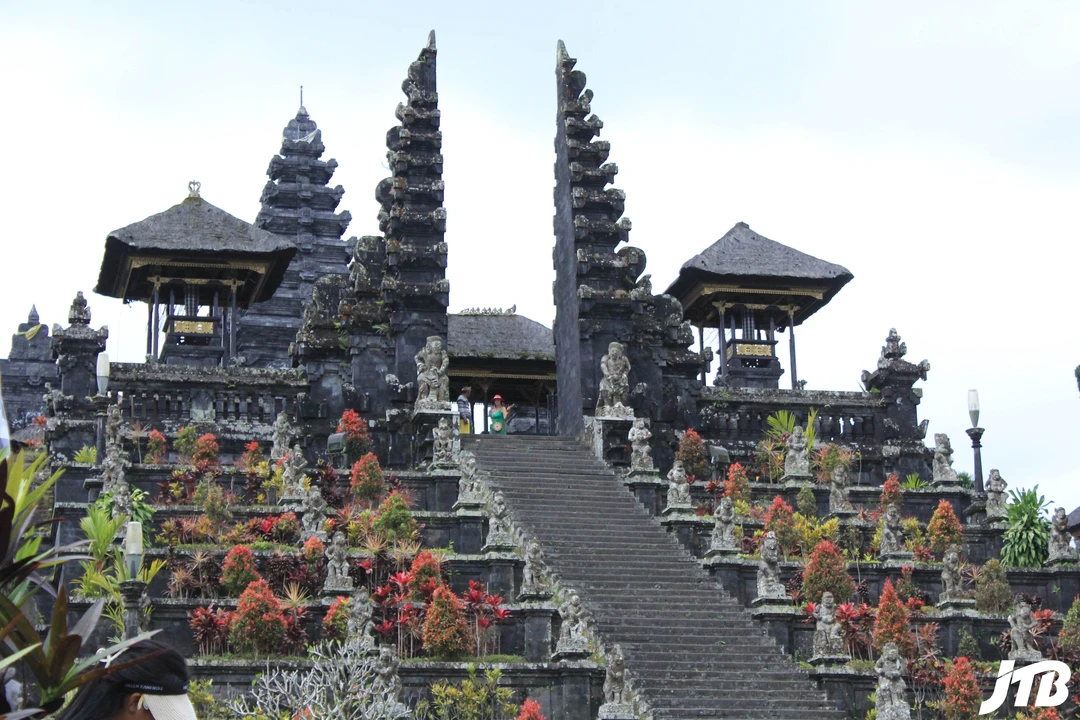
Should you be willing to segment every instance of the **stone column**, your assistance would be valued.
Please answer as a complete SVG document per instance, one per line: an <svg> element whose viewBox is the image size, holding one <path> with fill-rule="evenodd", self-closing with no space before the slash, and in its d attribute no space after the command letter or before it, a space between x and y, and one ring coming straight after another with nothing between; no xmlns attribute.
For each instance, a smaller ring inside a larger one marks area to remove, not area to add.
<svg viewBox="0 0 1080 720"><path fill-rule="evenodd" d="M796 358L796 352L794 326L795 326L794 317L794 312L792 309L789 313L789 328L788 326L790 361L791 369L792 389L797 390L799 386L798 381Z"/></svg>
<svg viewBox="0 0 1080 720"><path fill-rule="evenodd" d="M122 600L124 627L124 640L136 637L140 632L140 617L145 596L146 583L138 580L128 580L120 582L120 589Z"/></svg>

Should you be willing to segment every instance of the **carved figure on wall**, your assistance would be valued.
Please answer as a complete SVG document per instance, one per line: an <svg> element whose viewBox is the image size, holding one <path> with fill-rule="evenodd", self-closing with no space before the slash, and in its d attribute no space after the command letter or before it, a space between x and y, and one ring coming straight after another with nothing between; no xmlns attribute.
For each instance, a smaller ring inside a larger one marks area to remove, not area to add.
<svg viewBox="0 0 1080 720"><path fill-rule="evenodd" d="M955 546L949 546L946 550L943 560L943 564L941 576L943 589L938 603L967 598L962 588L961 567L959 549Z"/></svg>
<svg viewBox="0 0 1080 720"><path fill-rule="evenodd" d="M459 479L459 487L456 507L475 507L481 505L483 501L479 489L479 479L477 475L476 459L474 454L470 451L461 451L460 458L461 475Z"/></svg>
<svg viewBox="0 0 1080 720"><path fill-rule="evenodd" d="M415 406L416 410L427 409L442 409L449 400L449 382L447 374L450 358L444 349L441 336L429 336L425 345L414 357L417 367L417 393Z"/></svg>
<svg viewBox="0 0 1080 720"><path fill-rule="evenodd" d="M987 495L986 506L986 514L988 522L1007 519L1006 499L1005 492L1007 488L1007 484L1003 479L997 469L991 469L986 486Z"/></svg>
<svg viewBox="0 0 1080 720"><path fill-rule="evenodd" d="M714 525L707 556L719 554L734 554L741 551L735 537L735 515L731 497L723 496L713 515Z"/></svg>
<svg viewBox="0 0 1080 720"><path fill-rule="evenodd" d="M633 410L629 406L629 383L630 361L626 356L624 346L617 342L611 342L608 351L601 360L601 369L602 375L595 415L601 417L633 418Z"/></svg>
<svg viewBox="0 0 1080 720"><path fill-rule="evenodd" d="M836 618L836 605L834 595L830 592L824 592L820 603L816 605L814 612L816 623L813 641L813 654L817 657L838 657L847 655L845 648L840 626Z"/></svg>
<svg viewBox="0 0 1080 720"><path fill-rule="evenodd" d="M388 644L380 647L375 669L376 675L372 684L372 693L374 697L387 698L399 701L402 687L398 672L399 666L396 650Z"/></svg>
<svg viewBox="0 0 1080 720"><path fill-rule="evenodd" d="M644 418L636 418L629 432L628 436L632 449L630 464L630 473L653 473L654 468L649 441L652 437L652 433L647 426Z"/></svg>
<svg viewBox="0 0 1080 720"><path fill-rule="evenodd" d="M630 701L625 674L626 670L624 657L620 645L615 644L607 658L607 664L603 691L605 699L605 704L614 705L629 705Z"/></svg>
<svg viewBox="0 0 1080 720"><path fill-rule="evenodd" d="M489 528L485 547L494 548L512 547L513 541L509 526L510 522L509 513L502 492L495 492L489 503Z"/></svg>
<svg viewBox="0 0 1080 720"><path fill-rule="evenodd" d="M796 424L787 442L787 453L785 459L785 476L810 476L808 444L804 429Z"/></svg>
<svg viewBox="0 0 1080 720"><path fill-rule="evenodd" d="M1048 555L1047 564L1054 564L1066 562L1076 562L1078 558L1077 550L1072 546L1072 536L1068 531L1068 519L1064 507L1059 506L1054 511L1051 523L1051 532L1048 544Z"/></svg>
<svg viewBox="0 0 1080 720"><path fill-rule="evenodd" d="M879 549L879 557L886 558L893 556L905 556L909 554L906 549L899 510L895 504L888 506L883 523L882 536Z"/></svg>
<svg viewBox="0 0 1080 720"><path fill-rule="evenodd" d="M286 455L289 451L289 443L292 438L293 432L289 422L288 415L283 411L278 413L272 428L272 446L270 454L271 461L277 461Z"/></svg>
<svg viewBox="0 0 1080 720"><path fill-rule="evenodd" d="M432 465L439 467L452 466L456 464L454 453L454 430L449 421L446 417L442 417L433 431L434 440Z"/></svg>
<svg viewBox="0 0 1080 720"><path fill-rule="evenodd" d="M905 663L899 654L898 648L895 642L887 642L883 649L881 656L875 664L875 670L878 677L876 695L876 717L880 720L910 720L910 709L906 697L906 687L903 677Z"/></svg>
<svg viewBox="0 0 1080 720"><path fill-rule="evenodd" d="M780 558L779 545L775 532L768 532L763 540L761 550L761 560L758 567L757 582L757 594L759 599L787 599L787 594L784 585L780 579L780 570L779 566Z"/></svg>
<svg viewBox="0 0 1080 720"><path fill-rule="evenodd" d="M848 494L850 485L848 468L842 465L837 465L833 470L830 478L829 513L838 514L853 512L853 508L849 500Z"/></svg>
<svg viewBox="0 0 1080 720"><path fill-rule="evenodd" d="M547 584L544 579L545 571L545 566L540 545L533 537L526 542L525 561L522 585L520 596L545 596L549 594Z"/></svg>
<svg viewBox="0 0 1080 720"><path fill-rule="evenodd" d="M682 461L676 459L667 477L668 481L667 510L689 510L692 506L690 491L686 473Z"/></svg>
<svg viewBox="0 0 1080 720"><path fill-rule="evenodd" d="M937 433L934 438L936 444L933 461L933 484L938 485L956 485L959 481L956 471L952 468L953 460L953 450L947 434Z"/></svg>
<svg viewBox="0 0 1080 720"><path fill-rule="evenodd" d="M350 599L348 608L347 631L347 641L351 643L359 643L361 650L365 652L374 652L376 648L376 638L373 617L374 606L367 592L363 588Z"/></svg>
<svg viewBox="0 0 1080 720"><path fill-rule="evenodd" d="M559 610L562 621L560 636L557 647L557 652L564 653L574 653L587 652L588 643L585 634L585 611L577 594L571 592Z"/></svg>
<svg viewBox="0 0 1080 720"><path fill-rule="evenodd" d="M339 531L334 534L332 542L325 552L328 561L326 579L324 583L324 592L328 593L352 590L353 584L352 579L349 575L348 552L344 534Z"/></svg>
<svg viewBox="0 0 1080 720"><path fill-rule="evenodd" d="M291 451L285 457L283 468L283 480L284 486L282 494L282 500L290 500L295 501L303 499L303 482L307 465L300 445L296 444Z"/></svg>
<svg viewBox="0 0 1080 720"><path fill-rule="evenodd" d="M1015 613L1008 616L1010 629L1011 649L1008 655L1008 659L1019 660L1042 660L1042 655L1034 645L1034 638L1032 631L1038 626L1038 621L1033 617L1031 606L1022 600L1017 603Z"/></svg>
<svg viewBox="0 0 1080 720"><path fill-rule="evenodd" d="M301 507L302 515L302 522L305 538L316 536L325 539L323 528L326 518L327 504L320 489L314 487L309 489L303 500Z"/></svg>

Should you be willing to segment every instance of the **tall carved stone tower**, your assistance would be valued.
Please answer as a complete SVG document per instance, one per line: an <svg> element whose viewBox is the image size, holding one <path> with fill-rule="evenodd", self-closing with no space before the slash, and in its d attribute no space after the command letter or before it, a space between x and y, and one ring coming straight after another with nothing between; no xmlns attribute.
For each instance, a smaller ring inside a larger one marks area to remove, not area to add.
<svg viewBox="0 0 1080 720"><path fill-rule="evenodd" d="M349 211L335 212L344 192L342 185L328 186L339 163L333 159L326 161L320 159L325 150L320 130L302 105L284 129L280 154L273 157L267 172L269 178L261 197L262 206L255 223L257 227L286 237L297 246L297 253L278 290L270 301L251 307L242 318L238 339L238 352L252 366L290 367L289 348L302 324L304 306L311 301L315 280L328 275L346 276L350 247L341 239L351 220Z"/></svg>
<svg viewBox="0 0 1080 720"><path fill-rule="evenodd" d="M408 102L398 105L395 115L401 123L387 132L387 157L392 176L382 181L377 189L377 197L383 208L379 215L380 229L385 238L385 269L381 284L383 301L389 314L389 331L395 346L395 374L403 384L416 380L415 357L429 335L439 336L446 343L449 284L445 278L447 247L444 241L447 214L443 206L444 186L442 178L443 160L441 149L440 115L436 85L436 54L435 35L433 30L417 60L411 64L402 86Z"/></svg>

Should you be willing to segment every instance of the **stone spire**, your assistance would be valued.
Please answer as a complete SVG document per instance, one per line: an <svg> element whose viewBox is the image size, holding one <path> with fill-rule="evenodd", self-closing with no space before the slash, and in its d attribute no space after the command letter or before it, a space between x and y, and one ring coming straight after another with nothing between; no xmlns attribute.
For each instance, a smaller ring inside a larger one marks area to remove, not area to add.
<svg viewBox="0 0 1080 720"><path fill-rule="evenodd" d="M29 313L27 323L30 327L37 326L40 322L39 315L35 305L33 305Z"/></svg>
<svg viewBox="0 0 1080 720"><path fill-rule="evenodd" d="M395 114L400 123L387 132L387 157L392 176L379 183L376 194L381 206L379 224L385 238L386 265L381 282L382 298L389 314L390 330L395 342L395 373L403 385L416 379L415 354L423 347L428 336L438 335L446 342L449 286L445 278L447 248L444 240L446 213L443 204L444 185L442 180L443 160L441 149L440 115L436 85L436 54L435 35L433 30L417 60L411 64L402 86L408 102L398 105Z"/></svg>
<svg viewBox="0 0 1080 720"><path fill-rule="evenodd" d="M318 278L328 275L346 276L350 247L341 239L352 218L348 211L335 212L345 191L341 185L328 186L338 165L336 159L321 160L325 149L320 130L303 105L283 129L280 153L272 158L267 173L269 179L263 190L260 201L262 206L255 222L257 227L286 237L297 245L297 253L272 300L249 307L241 321L238 339L238 353L254 366L291 366L289 348L302 324L301 319L305 305L311 302L314 283Z"/></svg>

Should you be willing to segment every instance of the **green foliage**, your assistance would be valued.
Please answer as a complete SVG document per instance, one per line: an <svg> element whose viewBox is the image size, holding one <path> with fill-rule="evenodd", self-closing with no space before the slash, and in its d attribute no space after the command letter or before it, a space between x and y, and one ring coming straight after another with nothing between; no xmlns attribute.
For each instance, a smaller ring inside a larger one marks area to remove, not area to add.
<svg viewBox="0 0 1080 720"><path fill-rule="evenodd" d="M107 507L96 503L87 507L87 514L80 520L80 527L87 539L89 544L88 550L94 562L103 564L112 551L118 533L128 520L123 516L112 517L111 512L111 504Z"/></svg>
<svg viewBox="0 0 1080 720"><path fill-rule="evenodd" d="M1038 494L1038 485L1031 489L1010 490L1010 501L1007 508L1009 526L1003 537L1004 544L1001 554L1002 561L1007 567L1041 568L1048 557L1048 545L1051 531L1050 522L1044 517L1044 510L1049 505L1044 496Z"/></svg>
<svg viewBox="0 0 1080 720"><path fill-rule="evenodd" d="M817 506L815 496L813 491L809 486L805 486L800 489L796 499L796 506L799 513L808 518L817 518Z"/></svg>
<svg viewBox="0 0 1080 720"><path fill-rule="evenodd" d="M766 436L780 443L784 444L793 431L797 422L796 416L792 411L780 410L766 418L768 428L765 432ZM807 422L804 428L808 452L813 450L816 434L814 426L817 414L817 409L811 409L808 415Z"/></svg>
<svg viewBox="0 0 1080 720"><path fill-rule="evenodd" d="M1058 641L1062 650L1068 655L1074 657L1080 654L1080 595L1073 602L1067 614L1058 637Z"/></svg>
<svg viewBox="0 0 1080 720"><path fill-rule="evenodd" d="M1074 374L1077 384L1079 391L1080 389L1080 364L1074 369Z"/></svg>
<svg viewBox="0 0 1080 720"><path fill-rule="evenodd" d="M179 454L184 461L189 461L194 451L198 437L196 427L188 425L182 428L178 431L173 443L174 450Z"/></svg>
<svg viewBox="0 0 1080 720"><path fill-rule="evenodd" d="M846 603L854 592L856 585L848 573L846 563L842 555L833 543L824 539L815 546L806 564L803 574L803 593L807 601L816 603L820 602L823 592L831 592L838 604Z"/></svg>
<svg viewBox="0 0 1080 720"><path fill-rule="evenodd" d="M969 490L974 489L974 480L971 474L965 471L957 472L957 478L961 487Z"/></svg>
<svg viewBox="0 0 1080 720"><path fill-rule="evenodd" d="M94 446L84 445L74 454L74 462L93 464L97 462L97 450Z"/></svg>
<svg viewBox="0 0 1080 720"><path fill-rule="evenodd" d="M132 509L132 516L123 520L133 520L141 523L143 532L144 544L148 546L152 543L154 506L149 502L149 494L135 487L131 487L130 494ZM109 491L100 494L94 505L105 510L111 515L113 504L113 492Z"/></svg>
<svg viewBox="0 0 1080 720"><path fill-rule="evenodd" d="M902 488L912 490L926 488L930 484L917 473L907 474L902 484Z"/></svg>
<svg viewBox="0 0 1080 720"><path fill-rule="evenodd" d="M469 645L469 639L464 606L460 599L447 587L441 586L435 589L423 623L423 644L434 657L446 659L451 659L462 654Z"/></svg>
<svg viewBox="0 0 1080 720"><path fill-rule="evenodd" d="M978 572L976 579L976 587L975 598L977 610L990 613L1002 613L1010 607L1012 600L1012 593L1008 583L1004 567L1001 561L997 559L989 559Z"/></svg>
<svg viewBox="0 0 1080 720"><path fill-rule="evenodd" d="M418 525L401 493L393 492L379 505L376 518L373 522L373 527L386 541L408 540L414 538L418 530Z"/></svg>
<svg viewBox="0 0 1080 720"><path fill-rule="evenodd" d="M978 661L982 659L980 647L976 640L966 628L961 628L959 632L959 640L958 649L959 655L963 656L975 661Z"/></svg>
<svg viewBox="0 0 1080 720"><path fill-rule="evenodd" d="M189 686L188 696L196 712L196 717L200 720L230 720L232 716L227 707L216 699L212 691L213 679L192 680Z"/></svg>
<svg viewBox="0 0 1080 720"><path fill-rule="evenodd" d="M476 665L468 665L468 678L456 685L441 680L431 687L432 701L422 700L415 707L414 714L417 720L513 720L519 711L519 707L512 702L513 688L498 685L502 673L497 669L488 669L479 677Z"/></svg>
<svg viewBox="0 0 1080 720"><path fill-rule="evenodd" d="M200 482L193 497L195 504L202 505L205 516L215 528L220 528L232 522L233 517L225 490L214 479L213 474L207 473Z"/></svg>
<svg viewBox="0 0 1080 720"><path fill-rule="evenodd" d="M834 543L838 540L839 532L839 519L834 517L822 522L813 516L808 517L796 512L793 519L795 534L797 538L797 543L804 557L822 540L827 540Z"/></svg>

